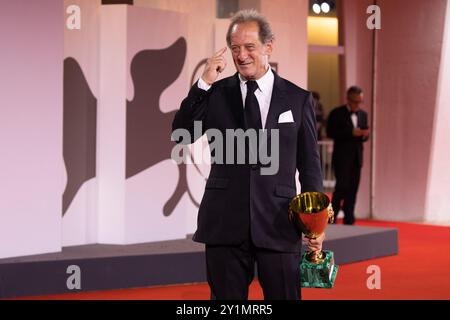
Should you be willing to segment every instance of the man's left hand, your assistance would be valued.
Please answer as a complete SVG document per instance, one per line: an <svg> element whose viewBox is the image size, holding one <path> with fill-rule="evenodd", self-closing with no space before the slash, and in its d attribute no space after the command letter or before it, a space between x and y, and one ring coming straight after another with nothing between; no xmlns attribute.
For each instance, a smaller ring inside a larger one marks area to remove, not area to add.
<svg viewBox="0 0 450 320"><path fill-rule="evenodd" d="M303 242L307 245L309 250L314 252L317 251L322 250L322 244L325 239L325 233L322 233L319 237L315 239L311 239L306 237L304 237Z"/></svg>

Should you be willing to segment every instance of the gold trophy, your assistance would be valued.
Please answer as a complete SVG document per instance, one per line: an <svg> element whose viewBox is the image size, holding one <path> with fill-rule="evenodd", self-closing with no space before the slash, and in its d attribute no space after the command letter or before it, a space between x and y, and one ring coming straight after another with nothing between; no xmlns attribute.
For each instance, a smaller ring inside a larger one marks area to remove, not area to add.
<svg viewBox="0 0 450 320"><path fill-rule="evenodd" d="M292 199L288 210L289 218L301 238L302 232L307 238L314 239L319 237L325 230L328 222L332 223L334 219L334 213L331 205L330 200L326 194L318 192L306 192L298 195ZM334 256L332 251L323 250L314 252L307 252L303 254L300 266L301 280L301 287L312 288L332 288L335 280L338 267L334 262Z"/></svg>

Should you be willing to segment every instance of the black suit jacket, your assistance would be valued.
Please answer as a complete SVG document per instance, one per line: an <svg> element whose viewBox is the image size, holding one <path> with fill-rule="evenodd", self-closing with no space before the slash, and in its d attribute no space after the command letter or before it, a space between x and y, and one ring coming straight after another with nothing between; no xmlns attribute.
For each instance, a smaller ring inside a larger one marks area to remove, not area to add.
<svg viewBox="0 0 450 320"><path fill-rule="evenodd" d="M288 218L288 207L291 199L296 195L295 175L298 168L302 192L323 190L321 167L316 139L315 118L311 94L275 74L272 97L267 119L266 129L279 129L279 169L276 175L260 175L260 166L245 164L212 164L210 173L198 214L198 228L194 236L195 241L213 245L239 244L248 239L249 231L256 246L284 252L300 252L301 242ZM208 91L199 89L196 82L182 103L173 121L173 130L183 128L190 131L192 138L194 121L202 121L204 131L212 128L220 130L225 137L225 129L245 129L244 111L238 76L237 72L235 75L216 82ZM278 123L278 116L288 110L292 111L294 123Z"/></svg>
<svg viewBox="0 0 450 320"><path fill-rule="evenodd" d="M327 135L334 140L334 144L332 160L335 168L345 168L351 166L362 167L363 161L363 142L367 141L369 137L354 137L352 133L354 127L351 120L351 114L347 106L343 105L332 110L328 118L327 129ZM367 114L364 110L360 109L357 111L358 127L362 129L368 129L368 119Z"/></svg>

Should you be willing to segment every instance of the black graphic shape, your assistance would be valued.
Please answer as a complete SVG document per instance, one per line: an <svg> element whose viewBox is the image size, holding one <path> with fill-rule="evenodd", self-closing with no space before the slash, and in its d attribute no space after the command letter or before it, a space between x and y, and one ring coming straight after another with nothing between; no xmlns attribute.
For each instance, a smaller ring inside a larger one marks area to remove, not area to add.
<svg viewBox="0 0 450 320"><path fill-rule="evenodd" d="M63 110L63 156L67 174L67 183L63 195L63 206L62 215L64 216L70 204L83 183L96 176L96 129L97 107L97 100L90 89L86 79L80 66L75 59L69 57L64 60L64 87Z"/></svg>
<svg viewBox="0 0 450 320"><path fill-rule="evenodd" d="M170 142L171 130L171 124L176 112L162 113L159 107L160 97L164 90L176 81L182 70L185 62L187 46L185 39L181 37L168 48L156 50L144 50L137 53L131 62L131 75L134 86L134 100L127 101L126 122L126 178L129 178L164 160L169 159L174 144ZM184 193L187 192L194 204L198 205L192 196L188 188L185 163L178 166L180 175L176 189L163 208L163 213L166 217L171 214Z"/></svg>

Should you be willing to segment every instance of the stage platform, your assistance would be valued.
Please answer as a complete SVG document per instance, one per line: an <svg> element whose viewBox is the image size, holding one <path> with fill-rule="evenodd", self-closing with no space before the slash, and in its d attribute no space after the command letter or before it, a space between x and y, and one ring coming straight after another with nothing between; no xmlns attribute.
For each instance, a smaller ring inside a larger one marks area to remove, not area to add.
<svg viewBox="0 0 450 320"><path fill-rule="evenodd" d="M204 255L204 246L187 239L130 245L105 245L101 244L67 247L63 248L62 252L56 253L13 258L0 259L0 298L82 292L187 283L206 282ZM326 232L327 238L324 244L324 249L333 250L337 264L344 264L398 254L398 236L397 229L369 227L336 225L329 225ZM72 273L67 270L72 264L80 268L81 289L68 290L67 281Z"/></svg>

